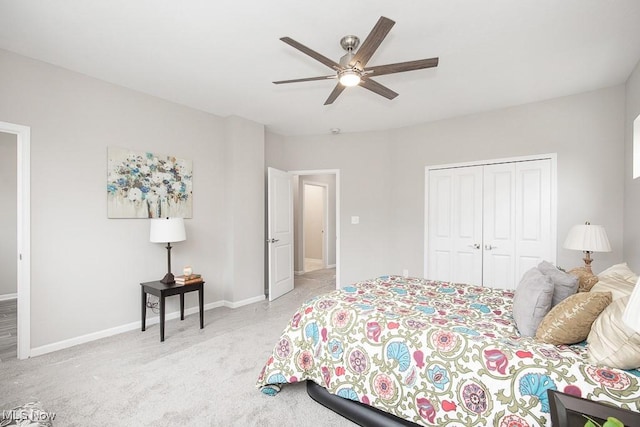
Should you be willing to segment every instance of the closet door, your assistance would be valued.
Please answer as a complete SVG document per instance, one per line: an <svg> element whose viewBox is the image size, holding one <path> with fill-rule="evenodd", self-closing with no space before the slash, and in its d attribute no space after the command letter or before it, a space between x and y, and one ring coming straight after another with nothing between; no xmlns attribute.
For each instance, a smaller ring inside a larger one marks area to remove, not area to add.
<svg viewBox="0 0 640 427"><path fill-rule="evenodd" d="M555 229L552 194L552 159L541 159L429 170L427 192L427 247L426 272L429 279L475 284L505 289L515 289L523 273L543 260L555 262Z"/></svg>
<svg viewBox="0 0 640 427"><path fill-rule="evenodd" d="M503 289L515 289L522 275L529 269L537 265L543 260L553 261L551 226L551 159L537 160L484 166L483 255L483 285Z"/></svg>
<svg viewBox="0 0 640 427"><path fill-rule="evenodd" d="M543 260L554 262L552 231L552 207L551 159L522 162L516 163L516 202L515 206L516 216L515 253L517 254L514 267L515 271L514 286L518 284L519 280L526 271L537 265Z"/></svg>
<svg viewBox="0 0 640 427"><path fill-rule="evenodd" d="M514 288L515 267L516 195L515 163L504 163L484 166L483 219L483 285L496 288L509 289Z"/></svg>
<svg viewBox="0 0 640 427"><path fill-rule="evenodd" d="M482 285L482 165L473 167L455 168L429 171L428 180L428 244L427 265L430 279Z"/></svg>

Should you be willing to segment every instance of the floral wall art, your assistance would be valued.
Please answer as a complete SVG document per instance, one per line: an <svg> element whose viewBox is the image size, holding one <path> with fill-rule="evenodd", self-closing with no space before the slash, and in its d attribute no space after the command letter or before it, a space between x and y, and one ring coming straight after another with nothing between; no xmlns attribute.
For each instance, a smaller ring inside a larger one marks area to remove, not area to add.
<svg viewBox="0 0 640 427"><path fill-rule="evenodd" d="M108 147L108 180L107 184L108 206L108 218L147 218L170 217L192 218L192 161L148 152L141 152L120 148Z"/></svg>

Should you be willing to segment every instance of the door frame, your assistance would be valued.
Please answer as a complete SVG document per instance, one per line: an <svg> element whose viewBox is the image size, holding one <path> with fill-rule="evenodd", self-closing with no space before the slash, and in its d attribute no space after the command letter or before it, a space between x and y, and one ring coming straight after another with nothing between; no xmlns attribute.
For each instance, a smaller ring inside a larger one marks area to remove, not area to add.
<svg viewBox="0 0 640 427"><path fill-rule="evenodd" d="M341 257L340 244L340 219L341 215L340 208L340 169L320 169L318 170L297 170L289 171L290 174L299 176L310 175L335 175L336 179L336 192L335 196L336 214L336 231L335 229L336 237L336 289L340 289L340 277L341 265L340 261Z"/></svg>
<svg viewBox="0 0 640 427"><path fill-rule="evenodd" d="M328 225L328 184L318 182L302 180L303 194L300 200L301 200L302 220L302 247L303 269L306 274L306 269L304 269L304 261L306 257L306 239L305 226L306 192L306 185L314 186L323 188L323 209L322 216L323 224L322 247L322 259L324 264L324 268L328 268L328 236L326 232L326 229Z"/></svg>
<svg viewBox="0 0 640 427"><path fill-rule="evenodd" d="M17 138L17 252L17 292L18 296L17 305L17 359L23 359L29 358L31 349L30 336L30 297L31 293L30 270L30 127L0 121L0 132L14 134Z"/></svg>
<svg viewBox="0 0 640 427"><path fill-rule="evenodd" d="M486 160L473 161L449 164L431 165L425 167L425 188L424 211L424 249L423 257L424 277L428 279L428 263L426 257L428 256L429 244L428 212L429 206L429 172L433 170L458 168L474 166L480 166L503 163L510 163L549 159L551 163L551 253L554 263L557 258L557 153L542 154Z"/></svg>

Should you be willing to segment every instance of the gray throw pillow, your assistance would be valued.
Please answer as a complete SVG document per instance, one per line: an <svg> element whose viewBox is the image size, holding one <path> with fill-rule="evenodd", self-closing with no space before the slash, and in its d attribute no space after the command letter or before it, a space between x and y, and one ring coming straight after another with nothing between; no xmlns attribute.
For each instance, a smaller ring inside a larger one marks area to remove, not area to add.
<svg viewBox="0 0 640 427"><path fill-rule="evenodd" d="M542 261L538 266L538 268L545 276L550 277L554 285L554 292L551 307L553 307L563 300L577 292L579 281L576 276L566 273L560 270L552 264L546 261Z"/></svg>
<svg viewBox="0 0 640 427"><path fill-rule="evenodd" d="M554 290L554 284L550 277L544 275L539 269L535 267L525 272L514 293L513 306L513 317L521 336L531 337L535 335L538 327L544 317L550 311Z"/></svg>

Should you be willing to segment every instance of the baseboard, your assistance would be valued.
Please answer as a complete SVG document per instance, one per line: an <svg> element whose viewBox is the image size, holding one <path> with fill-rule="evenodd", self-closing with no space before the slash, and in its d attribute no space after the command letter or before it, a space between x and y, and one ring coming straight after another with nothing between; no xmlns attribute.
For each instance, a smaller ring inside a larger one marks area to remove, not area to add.
<svg viewBox="0 0 640 427"><path fill-rule="evenodd" d="M224 306L230 308L237 308L254 303L264 301L265 299L265 295L262 295L258 296L243 300L236 302L226 301L225 299L224 303Z"/></svg>
<svg viewBox="0 0 640 427"><path fill-rule="evenodd" d="M303 271L294 271L294 275L304 275L305 272Z"/></svg>
<svg viewBox="0 0 640 427"><path fill-rule="evenodd" d="M12 293L14 294L8 294L0 295L0 301L11 300L19 298L17 293Z"/></svg>
<svg viewBox="0 0 640 427"><path fill-rule="evenodd" d="M133 330L140 330L141 326L141 322L137 321L131 323L112 328L65 340L38 347L32 348L30 352L30 357L34 357L71 347ZM205 311L225 305L221 300L217 302L209 303L204 306ZM179 318L180 314L179 310L170 313L166 313L165 320L170 320ZM154 316L146 319L146 325L159 324L159 316ZM185 309L185 316L198 313L198 306Z"/></svg>
<svg viewBox="0 0 640 427"><path fill-rule="evenodd" d="M29 357L34 357L60 350L104 338L134 330L141 330L141 322L137 321L123 325L65 340L37 347L31 349ZM265 300L265 295L260 295L255 297L235 302L223 300L210 303L204 305L205 312L211 309L221 307L236 308ZM177 309L176 311L165 314L165 321L179 318L181 313ZM146 319L146 325L153 325L159 323L159 316L154 316ZM185 309L185 316L198 313L198 306Z"/></svg>
<svg viewBox="0 0 640 427"><path fill-rule="evenodd" d="M327 265L326 268L328 269L337 267L336 266L336 264L330 264L332 265Z"/></svg>

